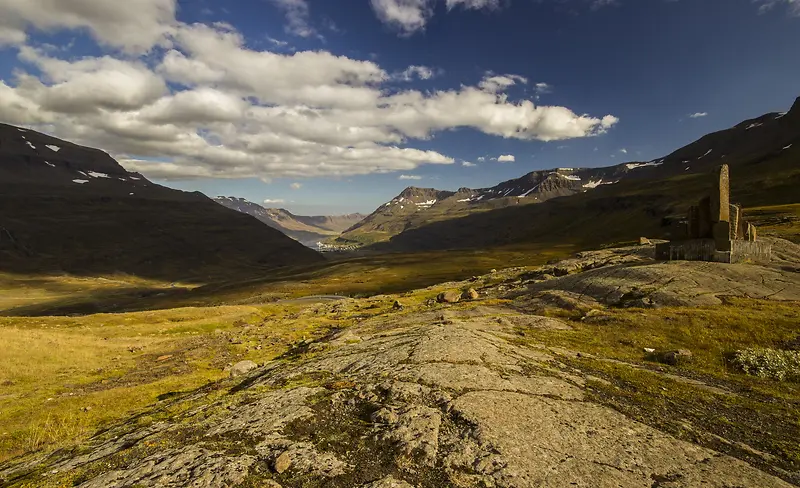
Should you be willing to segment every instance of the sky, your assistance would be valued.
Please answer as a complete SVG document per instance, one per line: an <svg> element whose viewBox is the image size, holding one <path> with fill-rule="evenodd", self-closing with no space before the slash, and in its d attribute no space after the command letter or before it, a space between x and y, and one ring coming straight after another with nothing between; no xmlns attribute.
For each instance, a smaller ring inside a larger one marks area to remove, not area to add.
<svg viewBox="0 0 800 488"><path fill-rule="evenodd" d="M282 207L303 215L370 212L409 185L445 189L488 187L534 170L558 167L594 167L659 158L703 135L767 113L787 110L800 92L800 0L124 0L0 0L0 120L108 151L125 167L173 188L244 198L269 207Z"/></svg>

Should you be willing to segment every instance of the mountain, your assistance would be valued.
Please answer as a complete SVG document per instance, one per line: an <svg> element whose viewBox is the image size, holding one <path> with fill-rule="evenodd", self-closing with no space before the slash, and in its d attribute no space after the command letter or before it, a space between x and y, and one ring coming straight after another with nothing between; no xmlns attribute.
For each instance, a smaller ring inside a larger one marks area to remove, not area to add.
<svg viewBox="0 0 800 488"><path fill-rule="evenodd" d="M614 184L598 186L565 198L554 198L538 205L517 205L486 212L477 212L413 227L393 237L385 247L393 250L465 248L492 246L530 242L577 245L584 247L633 240L640 236L674 238L689 205L707 194L710 188L709 172L719 164L726 163L731 167L731 201L745 205L745 216L751 207L797 203L800 177L800 98L788 113L773 113L743 122L731 128L708 135L660 159L646 162L633 162L618 166L630 170Z"/></svg>
<svg viewBox="0 0 800 488"><path fill-rule="evenodd" d="M564 168L536 171L489 188L475 190L462 188L454 192L432 189L408 188L337 239L338 243L381 244L378 248L411 250L482 246L546 240L602 244L608 239L634 239L639 235L668 236L667 220L680 218L689 202L702 196L707 189L706 175L717 165L724 163L731 165L733 197L747 205L796 203L800 178L800 97L788 112L767 114L743 122L731 128L710 134L661 158L650 161L634 161L603 168Z"/></svg>
<svg viewBox="0 0 800 488"><path fill-rule="evenodd" d="M298 216L284 209L266 208L242 198L220 196L214 199L218 203L229 208L255 217L267 225L308 246L314 246L318 241L338 235L345 230L364 219L365 215L357 213L337 216Z"/></svg>
<svg viewBox="0 0 800 488"><path fill-rule="evenodd" d="M78 145L27 129L0 124L0 271L20 273L67 272L77 274L102 274L119 272L171 280L219 276L296 264L308 264L322 260L321 256L248 216L223 208L199 192L190 193L174 190L152 183L140 174L128 172L104 151Z"/></svg>

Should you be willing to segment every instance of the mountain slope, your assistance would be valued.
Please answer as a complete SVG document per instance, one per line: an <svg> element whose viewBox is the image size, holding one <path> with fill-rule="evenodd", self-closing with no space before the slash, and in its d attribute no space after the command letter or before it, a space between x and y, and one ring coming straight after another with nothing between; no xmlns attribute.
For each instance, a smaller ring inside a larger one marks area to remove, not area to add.
<svg viewBox="0 0 800 488"><path fill-rule="evenodd" d="M229 275L282 266L313 263L323 259L316 253L303 247L280 233L265 227L252 218L219 206L199 192L189 193L170 189L150 182L140 174L128 172L104 151L80 146L33 131L0 124L0 270L19 273L67 272L78 274L114 273L119 272L171 280Z"/></svg>
<svg viewBox="0 0 800 488"><path fill-rule="evenodd" d="M312 246L321 240L338 234L362 220L365 216L359 213L337 216L298 216L284 209L266 208L242 198L220 196L214 199L217 203L232 209L255 217L267 225L308 246Z"/></svg>
<svg viewBox="0 0 800 488"><path fill-rule="evenodd" d="M636 161L605 168L562 168L532 172L519 178L507 181L490 188L473 190L464 188L452 193L429 189L409 188L342 235L338 242L370 244L394 239L391 247L437 249L451 246L468 247L528 240L550 235L554 240L583 238L583 230L579 228L568 235L556 235L586 215L593 216L585 227L587 232L610 215L596 215L597 208L611 213L620 207L652 206L663 200L663 206L647 209L648 219L675 214L675 210L707 191L703 178L713 167L723 163L731 165L734 176L734 197L747 202L763 204L792 203L796 201L797 155L800 150L800 98L789 112L768 114L738 124L732 128L710 134L662 158L641 162ZM591 230L594 237L625 230L618 228ZM532 203L548 205L541 209L528 208ZM524 231L534 229L537 237L523 235ZM503 218L520 219L504 225ZM585 207L585 212L574 215L577 209ZM626 237L635 238L632 227ZM514 211L507 207L526 207ZM639 222L645 218L641 216L632 220Z"/></svg>

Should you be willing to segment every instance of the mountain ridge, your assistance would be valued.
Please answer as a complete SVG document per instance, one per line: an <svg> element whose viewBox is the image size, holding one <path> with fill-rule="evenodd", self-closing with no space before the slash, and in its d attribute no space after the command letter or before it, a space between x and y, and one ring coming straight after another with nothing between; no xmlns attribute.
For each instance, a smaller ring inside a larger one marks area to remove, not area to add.
<svg viewBox="0 0 800 488"><path fill-rule="evenodd" d="M221 207L199 192L183 192L152 183L141 174L128 171L104 151L79 145L31 130L0 123L0 271L19 273L128 274L172 280L251 273L255 270L318 262L322 257L279 233L263 226L254 219Z"/></svg>
<svg viewBox="0 0 800 488"><path fill-rule="evenodd" d="M318 241L337 236L364 218L366 216L358 213L330 216L302 216L296 215L283 208L267 208L242 198L236 197L217 196L214 201L228 208L253 216L263 223L312 248Z"/></svg>
<svg viewBox="0 0 800 488"><path fill-rule="evenodd" d="M557 168L532 171L520 177L504 181L492 187L479 189L461 188L455 192L428 188L409 187L387 203L382 205L360 223L343 233L335 243L369 245L388 241L406 232L444 221L515 206L539 204L563 197L572 197L586 193L613 194L619 183L653 181L661 181L706 173L715 165L728 163L736 167L756 163L761 160L782 157L783 153L793 154L800 144L800 97L787 112L773 112L741 122L729 128L710 133L662 157L648 161L632 161L606 167L590 168ZM791 162L782 166L791 169ZM629 192L627 186L619 192Z"/></svg>

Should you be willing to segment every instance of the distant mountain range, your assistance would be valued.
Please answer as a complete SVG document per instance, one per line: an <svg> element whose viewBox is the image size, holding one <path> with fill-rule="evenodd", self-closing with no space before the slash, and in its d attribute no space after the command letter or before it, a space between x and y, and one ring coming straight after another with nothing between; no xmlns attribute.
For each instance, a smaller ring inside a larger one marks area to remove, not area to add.
<svg viewBox="0 0 800 488"><path fill-rule="evenodd" d="M337 216L299 216L281 208L266 208L242 198L220 196L214 199L218 203L228 208L253 216L269 226L280 231L307 246L313 247L317 242L340 234L365 218L365 215L357 213Z"/></svg>
<svg viewBox="0 0 800 488"><path fill-rule="evenodd" d="M704 176L715 166L726 162L732 167L734 196L743 202L764 204L797 202L800 194L800 98L789 111L785 113L770 113L743 122L731 128L710 134L664 157L649 161L633 161L609 167L595 168L563 168L535 171L489 188L479 189L462 188L454 192L427 188L409 187L337 238L335 243L366 245L383 243L378 248L422 249L479 246L539 240L574 241L632 238L645 231L653 235L668 235L668 229L659 227L665 217L678 217L687 203L706 190ZM574 226L591 216L582 228ZM631 212L645 212L634 217Z"/></svg>
<svg viewBox="0 0 800 488"><path fill-rule="evenodd" d="M67 272L77 274L101 274L124 273L169 280L230 276L283 266L313 263L323 259L320 255L250 217L224 208L198 192L190 193L171 189L152 183L140 174L128 172L104 151L78 145L27 129L0 124L0 271L19 273Z"/></svg>

